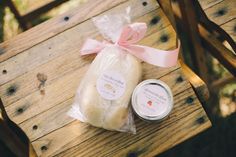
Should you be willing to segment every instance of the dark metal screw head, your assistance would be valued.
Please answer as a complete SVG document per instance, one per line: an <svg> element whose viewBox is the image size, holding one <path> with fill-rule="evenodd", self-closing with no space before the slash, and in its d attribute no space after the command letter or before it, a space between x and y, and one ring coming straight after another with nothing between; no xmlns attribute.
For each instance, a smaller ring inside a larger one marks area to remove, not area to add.
<svg viewBox="0 0 236 157"><path fill-rule="evenodd" d="M67 16L63 18L65 19L63 20L68 21L69 19L69 17Z"/></svg>
<svg viewBox="0 0 236 157"><path fill-rule="evenodd" d="M144 6L148 5L147 4L147 2L145 1L141 4Z"/></svg>
<svg viewBox="0 0 236 157"><path fill-rule="evenodd" d="M41 149L42 151L46 151L48 148L46 146L42 146Z"/></svg>

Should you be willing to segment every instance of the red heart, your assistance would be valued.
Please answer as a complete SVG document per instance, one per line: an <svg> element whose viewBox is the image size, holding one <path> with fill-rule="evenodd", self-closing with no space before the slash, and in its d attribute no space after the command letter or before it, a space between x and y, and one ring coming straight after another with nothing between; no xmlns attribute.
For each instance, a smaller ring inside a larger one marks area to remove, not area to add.
<svg viewBox="0 0 236 157"><path fill-rule="evenodd" d="M152 101L149 100L147 103L149 106L152 106Z"/></svg>

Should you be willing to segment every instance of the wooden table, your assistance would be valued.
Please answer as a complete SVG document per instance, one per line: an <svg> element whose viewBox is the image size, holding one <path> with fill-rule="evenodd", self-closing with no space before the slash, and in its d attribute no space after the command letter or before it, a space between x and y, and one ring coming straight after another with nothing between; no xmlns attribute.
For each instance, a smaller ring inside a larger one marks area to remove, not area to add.
<svg viewBox="0 0 236 157"><path fill-rule="evenodd" d="M176 35L162 11L154 0L147 0L143 1L139 0L101 0L93 1L91 0L78 8L52 19L29 30L4 43L0 44L0 69L1 73L0 86L0 94L3 100L7 112L11 119L21 127L26 132L39 156L99 156L153 156L160 153L209 128L211 124L202 106L192 88L190 84L182 73L180 65L170 68L158 68L143 62L143 79L154 78L163 80L171 87L174 97L174 109L170 116L165 120L160 123L147 123L135 117L135 121L137 128L137 135L123 133L108 131L90 126L68 117L66 113L71 106L76 89L81 79L88 68L94 56L80 57L79 52L80 48L86 38L90 37L101 40L102 38L94 27L90 18L97 15L114 13L128 6L133 7L131 15L133 21L146 22L148 25L148 30L145 37L139 44L150 46L162 49L170 49L174 47ZM201 3L206 12L214 19L214 11L222 7L221 0L201 0ZM227 13L236 7L228 5ZM225 21L225 16L221 16L215 19L217 22L221 17Z"/></svg>

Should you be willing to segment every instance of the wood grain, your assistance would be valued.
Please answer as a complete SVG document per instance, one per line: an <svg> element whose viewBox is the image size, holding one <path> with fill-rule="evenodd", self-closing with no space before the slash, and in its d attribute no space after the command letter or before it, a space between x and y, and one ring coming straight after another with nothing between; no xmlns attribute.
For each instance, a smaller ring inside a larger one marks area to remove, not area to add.
<svg viewBox="0 0 236 157"><path fill-rule="evenodd" d="M225 0L221 2L206 10L205 11L209 19L216 23L216 24L221 25L235 18L236 16L235 11L236 13L236 2L231 0Z"/></svg>
<svg viewBox="0 0 236 157"><path fill-rule="evenodd" d="M72 104L75 91L81 79L88 68L94 56L80 57L78 53L81 45L86 37L91 37L101 40L103 39L94 28L90 18L98 15L118 12L128 6L132 6L133 9L132 16L133 21L146 22L148 25L148 30L146 36L139 44L150 46L162 49L170 49L175 47L175 40L176 36L166 17L157 4L155 0L147 0L147 5L143 5L144 0L139 1L135 0L126 1L122 0L117 1L105 0L102 5L100 0L95 3L91 1L77 9L71 11L53 19L26 32L10 41L0 44L0 53L4 45L8 53L0 54L0 72L7 69L7 74L1 74L0 85L0 94L3 98L8 113L13 120L26 132L33 144L36 151L39 156L117 156L153 156L164 151L188 138L193 136L207 128L211 125L204 111L188 81L182 74L179 64L171 68L158 68L143 62L143 79L154 78L160 78L170 86L173 92L175 104L174 109L170 116L162 122L157 124L144 122L135 117L137 129L136 135L107 131L84 124L74 120L65 114ZM200 0L201 4L209 16L221 6L222 0ZM228 16L220 16L215 20L226 26L227 22L232 22L233 15ZM92 5L95 9L88 13L88 7L92 8ZM65 16L69 17L69 21L64 21ZM232 7L228 6L230 11L234 11ZM40 34L45 28L49 29ZM224 23L217 19L224 19Z"/></svg>
<svg viewBox="0 0 236 157"><path fill-rule="evenodd" d="M62 127L67 124L73 121L75 119L73 119L67 115L67 113L71 107L71 105L73 102L73 98L71 98L54 107L46 111L45 112L35 116L22 123L19 125L28 136L30 140L30 141L34 141L39 138L57 129Z"/></svg>
<svg viewBox="0 0 236 157"><path fill-rule="evenodd" d="M7 75L2 75L2 79L0 81L0 85L5 83L29 71L30 71L38 66L43 64L64 54L69 51L75 51L73 52L79 51L80 47L86 38L91 37L95 37L98 33L93 24L91 20L87 20L81 24L53 37L21 53L13 58L11 58L4 62L0 63L0 71L6 70L8 71ZM111 10L104 12L104 14L108 14L117 12L129 6L130 6L137 11L130 15L133 20L157 8L157 5L154 4L144 10L142 4L138 3L133 3L130 1L129 1L117 6Z"/></svg>
<svg viewBox="0 0 236 157"><path fill-rule="evenodd" d="M46 85L50 84L53 80L64 75L69 72L74 70L86 64L90 63L94 56L79 57L79 51L80 47L79 46L74 49L70 51L69 48L63 55L56 58L52 60L47 63L40 66L4 84L4 85L0 86L0 94L4 102L4 105L7 106L18 100L23 97L37 90L38 90L39 83L40 83L36 77L38 73L42 73L47 75L47 80L45 85ZM158 23L154 24L149 24L148 26L148 30L146 36L148 36L164 28L168 23L166 18L162 17ZM160 18L163 14L163 13L159 8L157 11L153 11L133 21L140 21L148 23L154 18L159 16ZM173 40L169 40L168 42L162 43L156 43L155 47L161 48L168 49L168 43ZM9 94L7 93L8 89L13 86L17 86L17 90L13 94ZM52 52L56 51L53 47L49 47ZM69 45L67 44L67 46L71 46ZM82 40L81 43L83 42Z"/></svg>
<svg viewBox="0 0 236 157"><path fill-rule="evenodd" d="M70 11L58 16L32 28L11 39L0 44L0 62L4 61L40 43L66 30L73 27L78 24L83 22L90 18L99 14L117 5L121 4L125 2L125 0L118 0L114 1L108 0L99 0L95 1L91 0L88 0L88 2ZM206 9L219 2L223 0L199 0L205 10ZM153 0L146 0L147 4L144 8L152 7L154 3L157 3ZM65 17L69 17L69 20L67 21L64 20ZM134 0L133 0L132 3L138 3ZM141 5L141 1L139 4Z"/></svg>
<svg viewBox="0 0 236 157"><path fill-rule="evenodd" d="M38 44L66 30L67 29L72 27L92 17L97 15L102 12L119 4L125 2L125 0L118 0L114 1L108 0L99 0L95 1L91 0L86 3L86 4L79 6L79 7L72 10L48 21L33 28L25 32L24 32L10 40L0 44L0 55L1 53L0 62L1 62L26 50L32 47L33 46ZM69 21L65 21L63 17L69 17L70 19Z"/></svg>
<svg viewBox="0 0 236 157"><path fill-rule="evenodd" d="M66 124L71 122L73 120L66 115L66 114L69 109L70 108L73 101L73 98L69 98L69 99L51 108L44 112L37 115L32 117L25 121L20 124L20 127L26 132L32 142L33 141L39 138L56 129L61 127ZM176 94L181 91L182 91L186 88L190 87L187 81L176 83L176 80L180 77L182 77L180 71L181 70L176 69L179 67L173 68L172 69L173 72L171 73L172 79L168 79L169 75L166 75L160 79L164 81L168 83L168 84L172 89L174 94ZM156 71L160 71L150 66L144 66L145 71L143 74L143 79L154 78L158 79L162 75L156 75ZM15 119L20 119L20 117L16 115ZM29 109L31 112L33 107L29 107ZM33 129L36 124L37 128L38 129ZM170 72L171 68L167 70ZM21 113L24 114L28 114L26 113ZM74 91L72 91L73 95ZM28 116L23 116L26 117Z"/></svg>
<svg viewBox="0 0 236 157"><path fill-rule="evenodd" d="M78 86L81 79L88 68L88 64L87 66L83 66L82 68L76 70L72 73L68 74L61 78L56 80L51 84L45 87L45 94L43 95L38 91L34 92L31 94L23 98L9 106L6 107L6 110L9 116L14 122L18 124L44 111L45 111L54 106L74 96L76 89ZM22 112L19 112L20 109L22 109Z"/></svg>
<svg viewBox="0 0 236 157"><path fill-rule="evenodd" d="M72 70L78 66L83 66L80 64L81 60L81 59L77 57L77 55L73 50L72 53L69 53L65 55L59 57L29 72L7 83L0 87L0 92L3 98L4 102L6 106L14 102L38 89L39 82L36 77L37 73L44 73L48 75L47 85L48 84L50 84L52 80L63 75L68 71ZM146 44L149 46L153 46L157 48L169 48L165 46L170 44L174 47L174 43L173 30L169 25L167 32L165 29L163 30L159 33L154 33L154 31L160 30L167 26L169 24L165 16L163 16L163 12L158 9L157 11L153 11L150 13L144 16L137 19L137 21L143 21L147 23L149 23L156 17L161 17L159 22L154 25L149 24L147 35L151 34L153 34L141 41L140 44ZM168 40L171 42L167 42L163 43L157 38L155 37L159 35L160 39L163 34L166 35L166 32L170 34L172 38ZM19 85L16 92L15 93L11 95L7 94L7 90L14 85ZM233 25L235 21L231 21L226 24L230 25ZM232 30L234 26L227 28ZM231 35L235 34L231 30ZM169 30L172 31L169 33L168 29ZM54 51L53 47L52 49L51 47L52 51ZM33 79L35 81L32 81L32 77ZM88 60L83 60L86 61Z"/></svg>
<svg viewBox="0 0 236 157"><path fill-rule="evenodd" d="M64 150L68 151L61 153L60 156L91 156L100 152L98 156L104 156L110 153L114 154L122 152L122 150L126 150L126 154L129 149L137 146L141 149L145 147L145 142L142 142L142 144L135 144L140 140L149 141L156 146L160 145L167 139L161 140L151 139L154 137L158 138L160 133L164 133L166 137L166 135L170 133L163 130L174 127L176 121L180 121L183 119L187 120L192 123L191 126L194 126L195 121L192 116L188 118L188 115L192 115L194 112L193 116L198 118L205 114L202 109L200 104L194 95L194 93L190 87L190 89L176 95L174 99L175 101L175 106L173 111L169 118L168 118L160 124L148 123L140 120L136 118L137 130L137 135L133 135L102 130L102 129L92 127L82 123L76 121L41 138L33 143L33 147L34 146L38 155L44 156L48 156L55 155L59 153ZM186 99L191 96L194 100L190 105L186 103ZM186 133L183 128L179 125L179 129L175 128L177 132L181 130L181 131ZM41 151L41 146L47 146L47 151ZM65 138L61 136L64 133L69 135ZM209 121L205 127L209 127ZM190 134L193 134L193 130ZM198 113L201 112L201 114ZM71 149L67 150L69 148Z"/></svg>
<svg viewBox="0 0 236 157"><path fill-rule="evenodd" d="M231 37L235 42L236 40L236 18L232 20L222 25L221 24L221 28L223 28Z"/></svg>
<svg viewBox="0 0 236 157"><path fill-rule="evenodd" d="M217 4L218 3L222 2L223 1L225 0L198 0L202 8L205 9L209 8Z"/></svg>
<svg viewBox="0 0 236 157"><path fill-rule="evenodd" d="M10 117L18 124L48 109L69 98L72 97L78 85L81 78L87 69L89 64L94 57L88 57L82 58L78 56L73 52L73 54L67 54L52 61L45 64L40 69L37 69L28 73L24 77L19 79L23 84L19 84L17 88L18 92L16 91L13 95L17 95L18 98L22 97L21 93L31 93L25 96L19 100L11 104L6 106L6 109ZM177 68L179 66L168 69L166 68L157 68L148 64L144 63L144 68L145 73L150 74L155 71L157 76L161 76L167 73L171 70ZM56 77L62 76L57 79L52 79L52 81L45 84L43 90L46 94L42 94L38 88L39 84L39 81L37 77L38 73L46 74L48 80L56 74L55 78ZM170 49L166 46L172 46L172 44L167 44L176 40L174 38L173 40L169 40L164 43L166 49ZM33 82L31 86L39 90L33 91L30 89L29 82ZM16 83L11 83L9 86L5 86L5 91L13 84L18 84ZM162 44L157 42L156 44L162 48ZM161 30L170 33L172 33L167 30ZM7 95L8 97L12 97L12 95ZM174 35L166 34L169 36L173 36ZM19 92L22 87L24 89ZM21 114L19 110L23 110ZM66 86L66 89L61 87ZM55 71L56 68L59 71ZM60 75L67 73L65 75ZM17 78L15 81L19 80ZM34 80L31 79L34 78Z"/></svg>

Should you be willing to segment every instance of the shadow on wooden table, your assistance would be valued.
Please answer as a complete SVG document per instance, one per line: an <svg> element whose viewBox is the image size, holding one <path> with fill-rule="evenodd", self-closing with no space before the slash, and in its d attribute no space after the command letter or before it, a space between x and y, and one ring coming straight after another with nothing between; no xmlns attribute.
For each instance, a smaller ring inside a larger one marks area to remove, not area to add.
<svg viewBox="0 0 236 157"><path fill-rule="evenodd" d="M15 123L11 121L7 115L3 104L0 98L0 156L3 157L16 157L14 156L21 157L35 157L37 156L32 146L29 141L28 137L26 135Z"/></svg>

